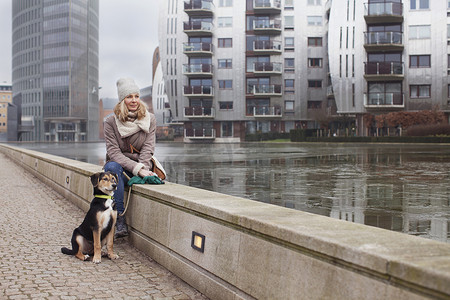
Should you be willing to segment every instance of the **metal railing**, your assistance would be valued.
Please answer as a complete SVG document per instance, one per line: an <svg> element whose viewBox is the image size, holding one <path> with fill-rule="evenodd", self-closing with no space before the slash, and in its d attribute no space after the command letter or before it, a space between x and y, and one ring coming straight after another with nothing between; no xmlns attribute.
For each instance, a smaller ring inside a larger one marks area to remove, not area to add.
<svg viewBox="0 0 450 300"><path fill-rule="evenodd" d="M211 86L192 86L186 85L188 86L184 86L183 93L183 95L188 96L200 95L201 96L213 96L213 87Z"/></svg>
<svg viewBox="0 0 450 300"><path fill-rule="evenodd" d="M268 84L270 85L254 85L249 89L247 90L250 90L252 94L257 95L270 95L277 94L281 95L282 93L282 86L280 85Z"/></svg>
<svg viewBox="0 0 450 300"><path fill-rule="evenodd" d="M189 107L185 107L184 110L184 116L187 117L199 117L199 118L203 117L212 118L210 117L215 117L215 112L214 108L209 107L191 106Z"/></svg>
<svg viewBox="0 0 450 300"><path fill-rule="evenodd" d="M272 8L281 9L281 0L254 0L253 5L254 9L265 8Z"/></svg>
<svg viewBox="0 0 450 300"><path fill-rule="evenodd" d="M268 19L270 20L264 19L256 19L254 20L253 21L253 29L256 30L266 30L268 29L281 30L281 19Z"/></svg>
<svg viewBox="0 0 450 300"><path fill-rule="evenodd" d="M282 115L280 107L272 106L264 106L262 107L253 107L253 116L256 117L263 117L280 116Z"/></svg>
<svg viewBox="0 0 450 300"><path fill-rule="evenodd" d="M255 62L254 65L254 72L269 73L282 73L282 63L270 62Z"/></svg>
<svg viewBox="0 0 450 300"><path fill-rule="evenodd" d="M191 43L183 43L183 52L212 52L213 50L213 45L212 43L198 42L195 42Z"/></svg>
<svg viewBox="0 0 450 300"><path fill-rule="evenodd" d="M386 15L401 16L403 15L403 5L402 3L394 2L384 2L382 3L366 3L364 4L365 8L365 15L368 16L382 16Z"/></svg>
<svg viewBox="0 0 450 300"><path fill-rule="evenodd" d="M368 106L403 106L404 104L403 98L404 98L403 94L400 92L396 92L398 93L365 93L365 105Z"/></svg>
<svg viewBox="0 0 450 300"><path fill-rule="evenodd" d="M185 129L185 137L188 138L204 139L208 139L215 138L216 136L216 134L215 129L209 128L206 129L204 128L200 129Z"/></svg>
<svg viewBox="0 0 450 300"><path fill-rule="evenodd" d="M404 63L402 62L365 62L365 74L368 75L403 75L404 73Z"/></svg>
<svg viewBox="0 0 450 300"><path fill-rule="evenodd" d="M282 44L281 41L271 40L257 40L253 42L253 50L256 51L281 51Z"/></svg>
<svg viewBox="0 0 450 300"><path fill-rule="evenodd" d="M200 74L198 73L204 74L208 74L212 73L213 66L211 65L213 64L183 64L183 74Z"/></svg>
<svg viewBox="0 0 450 300"><path fill-rule="evenodd" d="M398 45L402 44L402 40L403 34L402 32L366 32L364 33L365 39L365 44L372 45L394 44Z"/></svg>
<svg viewBox="0 0 450 300"><path fill-rule="evenodd" d="M185 31L212 31L213 25L213 23L212 22L202 21L187 21L183 23L183 27Z"/></svg>
<svg viewBox="0 0 450 300"><path fill-rule="evenodd" d="M184 2L184 10L207 10L212 11L214 6L211 0L189 0Z"/></svg>

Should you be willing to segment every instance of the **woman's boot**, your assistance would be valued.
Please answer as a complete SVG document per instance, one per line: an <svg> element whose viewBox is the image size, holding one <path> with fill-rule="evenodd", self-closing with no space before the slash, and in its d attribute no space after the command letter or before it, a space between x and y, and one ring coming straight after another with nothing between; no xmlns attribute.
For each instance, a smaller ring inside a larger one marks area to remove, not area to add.
<svg viewBox="0 0 450 300"><path fill-rule="evenodd" d="M124 237L128 235L128 229L126 223L125 216L118 216L117 219L116 225L115 238L119 238Z"/></svg>

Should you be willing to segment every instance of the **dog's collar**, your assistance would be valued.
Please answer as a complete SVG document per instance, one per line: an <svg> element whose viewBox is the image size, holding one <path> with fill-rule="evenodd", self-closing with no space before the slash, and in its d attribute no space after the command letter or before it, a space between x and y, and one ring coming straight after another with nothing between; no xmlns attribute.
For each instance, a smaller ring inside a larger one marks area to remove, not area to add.
<svg viewBox="0 0 450 300"><path fill-rule="evenodd" d="M109 199L113 199L113 196L105 195L94 195L94 197L98 198Z"/></svg>

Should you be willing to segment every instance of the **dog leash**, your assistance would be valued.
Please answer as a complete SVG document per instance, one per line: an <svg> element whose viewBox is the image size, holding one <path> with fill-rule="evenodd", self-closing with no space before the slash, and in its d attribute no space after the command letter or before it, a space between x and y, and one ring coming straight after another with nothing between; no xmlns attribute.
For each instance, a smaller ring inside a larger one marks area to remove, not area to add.
<svg viewBox="0 0 450 300"><path fill-rule="evenodd" d="M123 213L119 214L119 216L124 216L127 210L130 200L131 193L132 187L133 186L129 186L128 189L128 194L127 199ZM129 181L130 179L130 178L124 171L123 174Z"/></svg>

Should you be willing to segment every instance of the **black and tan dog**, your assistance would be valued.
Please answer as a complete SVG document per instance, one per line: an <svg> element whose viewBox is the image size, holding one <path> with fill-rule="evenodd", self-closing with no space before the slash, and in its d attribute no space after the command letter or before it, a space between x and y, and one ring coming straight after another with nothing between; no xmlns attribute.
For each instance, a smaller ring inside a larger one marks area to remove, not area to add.
<svg viewBox="0 0 450 300"><path fill-rule="evenodd" d="M93 253L93 263L100 263L102 254L101 247L106 244L107 252L107 256L111 259L118 259L117 255L113 253L113 244L115 224L117 219L117 213L112 197L117 187L117 182L118 178L115 174L108 172L102 172L94 174L90 178L94 188L94 198L90 204L90 208L86 215L84 220L79 227L74 230L71 241L72 249L65 248L61 248L62 253L69 255L74 255L81 260L87 260Z"/></svg>

